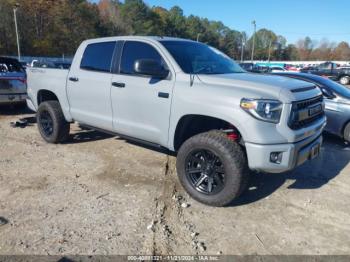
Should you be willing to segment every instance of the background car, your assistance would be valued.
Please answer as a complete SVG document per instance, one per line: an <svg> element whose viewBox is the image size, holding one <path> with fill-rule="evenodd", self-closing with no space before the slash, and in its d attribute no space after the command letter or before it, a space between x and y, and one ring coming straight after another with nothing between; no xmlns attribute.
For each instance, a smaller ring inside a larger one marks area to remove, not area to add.
<svg viewBox="0 0 350 262"><path fill-rule="evenodd" d="M245 70L249 72L256 73L264 73L268 72L268 67L266 66L261 66L253 63L247 62L242 63L238 64Z"/></svg>
<svg viewBox="0 0 350 262"><path fill-rule="evenodd" d="M314 84L320 88L323 93L325 100L326 107L327 123L325 131L336 135L342 138L348 142L350 142L350 89L327 78L316 75L304 73L277 73L281 76L289 77L298 79L310 82Z"/></svg>
<svg viewBox="0 0 350 262"><path fill-rule="evenodd" d="M259 73L258 67L253 63L246 62L238 64L245 70L249 72L252 72Z"/></svg>
<svg viewBox="0 0 350 262"><path fill-rule="evenodd" d="M26 73L24 69L20 63L16 59L4 57L0 57L0 104L21 104L25 105L27 94Z"/></svg>
<svg viewBox="0 0 350 262"><path fill-rule="evenodd" d="M288 70L282 67L274 66L272 68L271 66L268 70L268 72L272 73L283 72L287 72Z"/></svg>
<svg viewBox="0 0 350 262"><path fill-rule="evenodd" d="M322 63L316 67L310 68L304 68L299 72L305 73L309 73L318 75L329 78L336 81L339 81L341 84L346 85L350 83L350 68L340 68L339 69L338 64L331 62L324 62L326 63Z"/></svg>

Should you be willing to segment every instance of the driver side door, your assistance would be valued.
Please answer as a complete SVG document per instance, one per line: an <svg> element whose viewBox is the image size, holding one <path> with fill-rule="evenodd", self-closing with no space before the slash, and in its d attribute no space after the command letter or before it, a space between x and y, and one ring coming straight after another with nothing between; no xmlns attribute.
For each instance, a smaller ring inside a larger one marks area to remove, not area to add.
<svg viewBox="0 0 350 262"><path fill-rule="evenodd" d="M149 142L164 146L166 146L168 141L168 132L170 117L170 112L172 96L172 92L175 81L175 76L174 72L170 72L167 78L163 79L158 79L154 77L137 74L134 69L135 61L142 59L148 59L157 60L170 70L163 57L159 48L152 43L139 41L126 41L123 46L119 59L120 63L119 67L112 77L111 97L113 113L113 125L114 131L120 134L143 140Z"/></svg>

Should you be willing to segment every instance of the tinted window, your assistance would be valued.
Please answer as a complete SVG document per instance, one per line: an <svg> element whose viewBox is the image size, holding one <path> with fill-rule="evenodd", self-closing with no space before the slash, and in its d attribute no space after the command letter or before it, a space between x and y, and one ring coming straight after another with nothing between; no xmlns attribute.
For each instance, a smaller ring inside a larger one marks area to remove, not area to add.
<svg viewBox="0 0 350 262"><path fill-rule="evenodd" d="M90 44L86 47L81 63L80 67L83 69L98 71L105 72L110 72L112 59L115 46L116 42L101 42L103 43L98 43Z"/></svg>
<svg viewBox="0 0 350 262"><path fill-rule="evenodd" d="M202 43L189 41L160 41L164 46L170 53L184 72L190 74L222 74L237 73L241 73L246 72L230 58L223 53L216 49Z"/></svg>
<svg viewBox="0 0 350 262"><path fill-rule="evenodd" d="M134 41L128 41L124 44L122 57L121 59L120 72L124 74L134 74L134 64L136 60L143 59L150 59L157 60L161 63L164 64L162 58L155 48L146 43Z"/></svg>

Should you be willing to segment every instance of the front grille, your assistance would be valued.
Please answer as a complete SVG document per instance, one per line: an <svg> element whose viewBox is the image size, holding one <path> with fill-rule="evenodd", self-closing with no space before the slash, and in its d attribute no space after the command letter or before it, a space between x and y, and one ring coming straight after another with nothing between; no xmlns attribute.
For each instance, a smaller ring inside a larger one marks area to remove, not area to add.
<svg viewBox="0 0 350 262"><path fill-rule="evenodd" d="M293 102L293 106L295 106L297 110L304 109L310 106L314 105L318 103L322 103L323 101L323 97L321 94L320 96L310 99L300 101L296 102Z"/></svg>
<svg viewBox="0 0 350 262"><path fill-rule="evenodd" d="M289 122L288 124L290 128L294 130L309 126L311 124L324 116L324 113L323 96L321 95L314 98L295 102L292 103L292 108ZM319 111L318 111L314 114L310 114L310 112L313 112L313 108L317 107L317 105L321 107Z"/></svg>

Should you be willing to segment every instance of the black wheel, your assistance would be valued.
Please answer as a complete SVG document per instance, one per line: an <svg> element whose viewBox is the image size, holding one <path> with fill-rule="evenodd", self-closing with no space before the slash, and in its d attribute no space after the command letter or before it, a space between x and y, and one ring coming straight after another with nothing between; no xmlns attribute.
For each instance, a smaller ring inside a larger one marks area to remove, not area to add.
<svg viewBox="0 0 350 262"><path fill-rule="evenodd" d="M348 76L342 76L339 80L339 82L343 85L348 85L350 81L350 77Z"/></svg>
<svg viewBox="0 0 350 262"><path fill-rule="evenodd" d="M343 133L344 139L345 141L350 142L350 122L345 126L344 131L344 135Z"/></svg>
<svg viewBox="0 0 350 262"><path fill-rule="evenodd" d="M63 142L68 139L70 127L70 125L65 119L59 103L58 101L48 101L40 104L36 115L38 128L40 133L44 140L50 143L56 143Z"/></svg>
<svg viewBox="0 0 350 262"><path fill-rule="evenodd" d="M244 151L238 144L233 141L228 139L225 134L218 131L212 131L194 136L186 141L181 147L177 156L177 172L181 183L190 196L198 201L211 206L224 206L228 204L238 197L245 189L249 175L246 156Z"/></svg>

